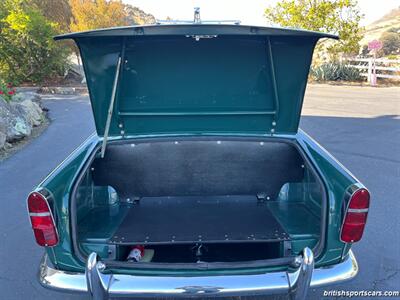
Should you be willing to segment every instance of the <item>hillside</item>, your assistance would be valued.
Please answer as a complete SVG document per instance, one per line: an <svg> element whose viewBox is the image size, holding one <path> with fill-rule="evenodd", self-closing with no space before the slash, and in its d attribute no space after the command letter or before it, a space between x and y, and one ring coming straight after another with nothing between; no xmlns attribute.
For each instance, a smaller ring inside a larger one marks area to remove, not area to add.
<svg viewBox="0 0 400 300"><path fill-rule="evenodd" d="M366 26L365 31L364 37L361 42L362 45L364 45L371 41L375 39L379 39L382 33L392 28L399 28L400 30L400 5L398 8L394 9L384 16L378 20Z"/></svg>
<svg viewBox="0 0 400 300"><path fill-rule="evenodd" d="M146 13L142 10L136 7L129 5L125 5L125 9L128 16L128 23L129 25L133 25L140 24L140 25L147 24L152 24L156 23L156 20L154 16L150 14Z"/></svg>

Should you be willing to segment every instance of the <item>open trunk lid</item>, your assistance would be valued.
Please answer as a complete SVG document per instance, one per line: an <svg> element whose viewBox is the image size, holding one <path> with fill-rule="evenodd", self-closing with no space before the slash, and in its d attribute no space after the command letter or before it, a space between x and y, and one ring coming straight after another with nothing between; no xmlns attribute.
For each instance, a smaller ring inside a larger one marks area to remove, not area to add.
<svg viewBox="0 0 400 300"><path fill-rule="evenodd" d="M98 136L126 137L138 135L169 134L207 134L220 133L269 134L273 133L292 134L297 132L306 84L314 47L319 38L337 36L307 31L234 25L163 25L116 28L77 33L56 37L56 39L73 38L80 49L88 86ZM111 115L108 133L107 119L109 111Z"/></svg>

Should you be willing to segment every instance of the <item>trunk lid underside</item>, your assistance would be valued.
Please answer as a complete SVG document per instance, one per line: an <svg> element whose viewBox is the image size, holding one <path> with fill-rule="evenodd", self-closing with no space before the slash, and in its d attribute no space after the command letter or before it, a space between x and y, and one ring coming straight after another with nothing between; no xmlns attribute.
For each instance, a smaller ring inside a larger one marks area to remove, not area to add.
<svg viewBox="0 0 400 300"><path fill-rule="evenodd" d="M295 30L242 26L175 25L177 26L150 26L104 30L62 36L57 39L73 38L80 49L88 86L98 135L104 136L113 90L113 83L116 82L115 102L111 110L112 115L108 135L115 137L156 134L181 134L246 133L261 134L282 133L291 134L297 132L306 83L314 47L319 38L332 36L319 33Z"/></svg>
<svg viewBox="0 0 400 300"><path fill-rule="evenodd" d="M171 268L170 263L186 264L189 269L205 267L223 269L219 263L233 263L230 268L286 266L308 246L317 257L323 252L326 227L326 192L321 180L299 145L290 138L266 137L261 135L292 135L297 132L312 54L316 43L320 38L336 36L307 31L244 26L200 25L171 26L145 26L118 28L65 35L56 39L73 38L79 47L85 72L97 133L104 140L93 153L79 176L71 194L71 227L74 252L82 263L93 251L103 259L125 268L128 255L134 245L145 246L155 254L150 261L130 265L134 268Z"/></svg>

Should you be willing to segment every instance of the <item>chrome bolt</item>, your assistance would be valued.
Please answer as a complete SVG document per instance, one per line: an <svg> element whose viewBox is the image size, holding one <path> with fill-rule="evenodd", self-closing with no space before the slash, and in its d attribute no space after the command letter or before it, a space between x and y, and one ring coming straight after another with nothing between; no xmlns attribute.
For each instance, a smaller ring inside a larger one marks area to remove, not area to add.
<svg viewBox="0 0 400 300"><path fill-rule="evenodd" d="M97 263L97 267L99 271L103 271L106 267L104 263L100 261Z"/></svg>
<svg viewBox="0 0 400 300"><path fill-rule="evenodd" d="M302 257L298 256L296 257L295 258L293 263L296 267L299 266L300 266L303 260Z"/></svg>

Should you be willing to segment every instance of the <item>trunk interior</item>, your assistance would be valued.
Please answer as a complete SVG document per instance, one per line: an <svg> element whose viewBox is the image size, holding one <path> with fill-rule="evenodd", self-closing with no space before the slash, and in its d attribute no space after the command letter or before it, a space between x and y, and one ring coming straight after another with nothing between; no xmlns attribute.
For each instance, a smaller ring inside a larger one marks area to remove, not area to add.
<svg viewBox="0 0 400 300"><path fill-rule="evenodd" d="M83 257L95 250L103 260L136 267L155 266L167 266L173 264L223 263L231 265L278 259L291 258L307 246L317 252L321 247L325 206L324 186L296 145L288 141L267 139L183 138L175 140L159 139L108 143L105 156L101 158L98 150L78 181L73 193L74 237L76 249ZM135 246L144 247L144 255L140 262L127 261L128 255Z"/></svg>

